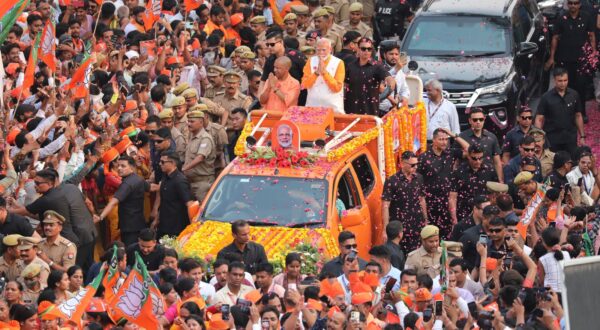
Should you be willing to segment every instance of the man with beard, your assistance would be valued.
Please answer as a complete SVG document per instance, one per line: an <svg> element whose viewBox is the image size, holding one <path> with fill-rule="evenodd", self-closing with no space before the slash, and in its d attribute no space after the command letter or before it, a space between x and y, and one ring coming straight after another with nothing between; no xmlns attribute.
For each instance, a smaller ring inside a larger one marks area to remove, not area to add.
<svg viewBox="0 0 600 330"><path fill-rule="evenodd" d="M432 147L419 156L418 172L423 176L424 182L425 197L428 208L428 215L431 223L439 227L440 231L440 236L445 239L450 233L452 229L447 196L450 191L450 180L452 172L458 159L462 158L462 149L449 149L449 137L452 132L446 128L437 128L433 134ZM468 144L459 137L457 140L463 143L463 148L468 150Z"/></svg>
<svg viewBox="0 0 600 330"><path fill-rule="evenodd" d="M145 7L140 6L136 6L131 11L129 23L124 27L125 36L134 31L138 31L141 33L145 33L146 31L144 24Z"/></svg>

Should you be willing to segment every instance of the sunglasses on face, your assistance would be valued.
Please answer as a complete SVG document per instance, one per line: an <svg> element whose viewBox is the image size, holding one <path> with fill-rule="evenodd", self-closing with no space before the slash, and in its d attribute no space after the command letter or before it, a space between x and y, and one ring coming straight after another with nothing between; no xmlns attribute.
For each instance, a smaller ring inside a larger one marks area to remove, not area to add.
<svg viewBox="0 0 600 330"><path fill-rule="evenodd" d="M533 117L531 116L521 116L521 119L524 120L532 120Z"/></svg>
<svg viewBox="0 0 600 330"><path fill-rule="evenodd" d="M144 131L148 134L155 134L157 130L151 130L147 129Z"/></svg>
<svg viewBox="0 0 600 330"><path fill-rule="evenodd" d="M526 152L534 152L535 150L535 148L524 148L523 146L523 150Z"/></svg>
<svg viewBox="0 0 600 330"><path fill-rule="evenodd" d="M481 157L470 157L471 160L476 161L482 161L484 157L483 156Z"/></svg>
<svg viewBox="0 0 600 330"><path fill-rule="evenodd" d="M357 244L347 244L349 245L345 245L344 248L349 250L351 249L355 249L357 248Z"/></svg>
<svg viewBox="0 0 600 330"><path fill-rule="evenodd" d="M370 52L374 49L371 47L360 47L360 50L362 51L369 52Z"/></svg>
<svg viewBox="0 0 600 330"><path fill-rule="evenodd" d="M503 228L490 228L489 231L491 233L499 233L503 231Z"/></svg>
<svg viewBox="0 0 600 330"><path fill-rule="evenodd" d="M484 122L485 118L472 118L471 120L474 122Z"/></svg>
<svg viewBox="0 0 600 330"><path fill-rule="evenodd" d="M279 42L275 42L271 43L266 43L266 46L269 47L273 47Z"/></svg>

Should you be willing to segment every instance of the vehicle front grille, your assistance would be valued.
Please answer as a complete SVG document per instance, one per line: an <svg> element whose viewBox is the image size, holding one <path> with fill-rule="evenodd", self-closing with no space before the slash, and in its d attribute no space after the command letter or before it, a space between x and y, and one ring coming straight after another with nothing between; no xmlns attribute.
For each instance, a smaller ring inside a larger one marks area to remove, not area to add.
<svg viewBox="0 0 600 330"><path fill-rule="evenodd" d="M460 124L461 128L461 131L468 129L468 123L467 116L465 111L470 99L474 93L470 91L444 91L444 97L454 104L456 106L459 117Z"/></svg>

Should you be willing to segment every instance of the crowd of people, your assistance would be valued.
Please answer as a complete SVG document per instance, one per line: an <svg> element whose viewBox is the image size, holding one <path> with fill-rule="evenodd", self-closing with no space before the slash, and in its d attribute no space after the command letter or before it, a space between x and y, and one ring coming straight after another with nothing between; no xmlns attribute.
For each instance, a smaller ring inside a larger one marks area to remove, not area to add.
<svg viewBox="0 0 600 330"><path fill-rule="evenodd" d="M399 41L422 1L349 0L216 0L3 0L0 6L1 93L0 260L0 329L139 329L140 321L117 313L113 299L118 287L93 286L106 270L115 270L117 286L129 281L139 255L162 297L151 298L157 329L559 329L565 327L561 296L564 278L560 266L564 260L597 254L600 243L600 180L595 156L585 140L587 88L594 72L581 70L597 63L596 37L600 28L599 7L587 0L569 0L556 25L546 66L553 82L536 109L519 108L515 126L503 137L486 130L487 114L475 107L467 113L468 127L461 126L455 105L444 97L443 83L434 79L425 82L428 150L420 155L406 150L400 157L398 172L386 180L382 196L383 243L362 251L351 231L341 231L337 238L340 254L323 265L316 274L302 272L303 258L299 253L288 252L281 273L269 261L264 247L250 240L250 223L242 219L231 223L233 242L221 250L213 262L178 255L177 251L159 242L162 237L179 235L191 222L189 209L204 198L220 172L236 157L234 151L250 112L259 109L282 113L291 106L328 107L339 113L380 116L409 103L411 92L404 77L408 56L400 50ZM65 318L64 305L88 292L96 292L91 299L78 300L82 320Z"/></svg>

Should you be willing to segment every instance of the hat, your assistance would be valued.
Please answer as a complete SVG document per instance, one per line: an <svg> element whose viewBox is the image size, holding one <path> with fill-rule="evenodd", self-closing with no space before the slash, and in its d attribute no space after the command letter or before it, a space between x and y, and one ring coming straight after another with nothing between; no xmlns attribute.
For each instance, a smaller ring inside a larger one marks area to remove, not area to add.
<svg viewBox="0 0 600 330"><path fill-rule="evenodd" d="M430 291L426 288L420 288L415 291L415 301L420 302L429 301L432 299L432 295Z"/></svg>
<svg viewBox="0 0 600 330"><path fill-rule="evenodd" d="M353 2L349 7L349 12L358 12L358 11L362 12L363 10L363 5L359 2Z"/></svg>
<svg viewBox="0 0 600 330"><path fill-rule="evenodd" d="M73 40L71 35L67 34L63 34L59 39L59 44L71 43Z"/></svg>
<svg viewBox="0 0 600 330"><path fill-rule="evenodd" d="M243 21L243 14L241 13L237 13L232 15L231 14L230 19L231 25L232 27L237 25Z"/></svg>
<svg viewBox="0 0 600 330"><path fill-rule="evenodd" d="M329 14L329 12L323 7L319 9L318 9L313 12L313 18L323 17L324 16L328 16Z"/></svg>
<svg viewBox="0 0 600 330"><path fill-rule="evenodd" d="M188 119L195 118L203 118L205 117L204 112L198 110L189 111L187 115Z"/></svg>
<svg viewBox="0 0 600 330"><path fill-rule="evenodd" d="M208 327L206 327L210 330L227 330L230 328L228 322L223 320L222 318L222 314L220 313L215 313L217 314L212 314L208 323Z"/></svg>
<svg viewBox="0 0 600 330"><path fill-rule="evenodd" d="M188 110L191 111L206 111L208 110L208 106L205 104L197 104L193 106Z"/></svg>
<svg viewBox="0 0 600 330"><path fill-rule="evenodd" d="M247 52L251 52L252 51L250 47L243 45L239 46L234 50L235 53L240 54Z"/></svg>
<svg viewBox="0 0 600 330"><path fill-rule="evenodd" d="M517 186L528 182L532 180L534 175L531 172L523 171L519 173L518 173L514 180L514 184Z"/></svg>
<svg viewBox="0 0 600 330"><path fill-rule="evenodd" d="M218 76L224 74L226 71L226 69L222 67L215 65L210 65L207 70L207 76L211 77L212 76Z"/></svg>
<svg viewBox="0 0 600 330"><path fill-rule="evenodd" d="M114 147L107 150L103 153L101 157L101 161L105 164L109 163L113 161L120 155L119 151L115 148Z"/></svg>
<svg viewBox="0 0 600 330"><path fill-rule="evenodd" d="M316 39L320 37L321 37L321 32L317 30L313 30L306 33L305 39L311 38L312 39Z"/></svg>
<svg viewBox="0 0 600 330"><path fill-rule="evenodd" d="M169 65L182 64L183 62L183 57L169 57L168 59L167 57L166 64Z"/></svg>
<svg viewBox="0 0 600 330"><path fill-rule="evenodd" d="M374 298L374 294L371 292L361 292L352 295L351 302L354 305L363 304L368 302L372 302Z"/></svg>
<svg viewBox="0 0 600 330"><path fill-rule="evenodd" d="M38 314L40 318L42 321L47 320L55 320L60 318L64 318L65 316L57 307L54 303L53 305L50 301L43 301L39 304L38 309Z"/></svg>
<svg viewBox="0 0 600 330"><path fill-rule="evenodd" d="M9 63L4 71L10 75L14 75L16 72L16 70L21 66L17 63Z"/></svg>
<svg viewBox="0 0 600 330"><path fill-rule="evenodd" d="M321 302L318 300L314 300L316 299L308 298L306 304L306 308L309 309L318 311L322 311L323 310L323 306Z"/></svg>
<svg viewBox="0 0 600 330"><path fill-rule="evenodd" d="M224 76L224 80L227 82L237 82L241 81L242 78L239 73L231 70L226 72Z"/></svg>
<svg viewBox="0 0 600 330"><path fill-rule="evenodd" d="M31 263L25 267L21 273L21 277L24 278L31 278L36 276L40 274L42 269L40 264L36 263Z"/></svg>
<svg viewBox="0 0 600 330"><path fill-rule="evenodd" d="M297 15L293 13L288 13L284 18L284 22L288 20L297 20Z"/></svg>
<svg viewBox="0 0 600 330"><path fill-rule="evenodd" d="M439 234L439 229L437 226L433 225L428 225L424 227L423 227L420 234L422 239L426 239L431 237L434 236L438 236Z"/></svg>
<svg viewBox="0 0 600 330"><path fill-rule="evenodd" d="M319 296L327 296L333 299L334 298L340 295L344 295L346 293L345 292L339 281L335 279L332 281L326 278L320 282L320 287Z"/></svg>
<svg viewBox="0 0 600 330"><path fill-rule="evenodd" d="M541 135L545 136L546 134L544 130L535 127L531 127L528 133L528 135L534 136L532 135Z"/></svg>
<svg viewBox="0 0 600 330"><path fill-rule="evenodd" d="M172 99L170 104L169 107L173 107L185 105L186 104L185 99L183 96L178 96Z"/></svg>
<svg viewBox="0 0 600 330"><path fill-rule="evenodd" d="M140 55L137 51L133 50L132 50L125 52L125 56L129 59L135 58L135 57L139 58L140 56Z"/></svg>
<svg viewBox="0 0 600 330"><path fill-rule="evenodd" d="M326 10L330 15L334 15L335 13L335 8L334 8L331 6L323 6L322 8Z"/></svg>
<svg viewBox="0 0 600 330"><path fill-rule="evenodd" d="M137 101L135 100L127 100L125 106L124 112L134 111L137 110L138 106Z"/></svg>
<svg viewBox="0 0 600 330"><path fill-rule="evenodd" d="M456 257L462 257L462 250L463 244L460 242L449 241L445 241L444 243L448 252L449 253L450 253Z"/></svg>
<svg viewBox="0 0 600 330"><path fill-rule="evenodd" d="M41 240L36 238L30 237L20 237L19 240L18 250L25 250L30 249L37 245L40 241Z"/></svg>
<svg viewBox="0 0 600 330"><path fill-rule="evenodd" d="M164 119L173 118L174 116L174 114L171 108L166 108L158 114L159 119L163 120Z"/></svg>
<svg viewBox="0 0 600 330"><path fill-rule="evenodd" d="M257 16L256 16L251 19L250 18L250 23L260 24L264 24L266 23L266 19L265 16L259 15Z"/></svg>
<svg viewBox="0 0 600 330"><path fill-rule="evenodd" d="M178 84L173 90L173 94L177 96L178 96L191 87L187 82L183 82L185 83Z"/></svg>
<svg viewBox="0 0 600 330"><path fill-rule="evenodd" d="M128 147L132 145L132 141L130 139L127 135L123 137L121 141L117 143L114 147L119 153L120 154L122 154L126 151Z"/></svg>
<svg viewBox="0 0 600 330"><path fill-rule="evenodd" d="M291 12L292 12L298 15L309 15L309 7L305 5L295 5L291 6Z"/></svg>
<svg viewBox="0 0 600 330"><path fill-rule="evenodd" d="M240 54L240 58L245 59L250 59L252 60L256 59L256 54L251 51L248 51Z"/></svg>
<svg viewBox="0 0 600 330"><path fill-rule="evenodd" d="M314 47L310 46L302 46L300 49L301 52L305 55L314 55L316 53L316 49Z"/></svg>
<svg viewBox="0 0 600 330"><path fill-rule="evenodd" d="M44 218L42 222L45 223L59 223L63 224L65 222L65 218L63 216L56 212L52 210L49 210L44 213Z"/></svg>
<svg viewBox="0 0 600 330"><path fill-rule="evenodd" d="M486 183L486 187L489 192L494 193L506 193L508 190L508 185L502 183L491 181L487 181Z"/></svg>
<svg viewBox="0 0 600 330"><path fill-rule="evenodd" d="M197 98L198 96L198 94L195 88L189 88L185 90L181 95L184 99L193 98Z"/></svg>
<svg viewBox="0 0 600 330"><path fill-rule="evenodd" d="M19 239L24 236L17 234L10 234L12 235L7 235L3 237L2 241L3 245L7 246L8 247L13 247L18 245L19 243Z"/></svg>

